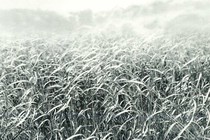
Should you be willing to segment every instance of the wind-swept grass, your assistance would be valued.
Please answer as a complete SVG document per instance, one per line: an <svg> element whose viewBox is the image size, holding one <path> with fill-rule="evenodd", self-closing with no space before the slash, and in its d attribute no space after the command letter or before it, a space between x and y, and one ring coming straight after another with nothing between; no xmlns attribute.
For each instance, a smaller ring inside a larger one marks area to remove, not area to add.
<svg viewBox="0 0 210 140"><path fill-rule="evenodd" d="M210 117L209 107L210 81L210 72L209 39L206 37L194 36L182 37L173 39L161 38L147 40L142 38L99 35L93 36L84 35L68 39L52 40L36 39L8 42L1 41L0 57L0 139L4 140L45 139L69 139L103 140L154 139L196 139L210 139L210 134L209 127Z"/></svg>

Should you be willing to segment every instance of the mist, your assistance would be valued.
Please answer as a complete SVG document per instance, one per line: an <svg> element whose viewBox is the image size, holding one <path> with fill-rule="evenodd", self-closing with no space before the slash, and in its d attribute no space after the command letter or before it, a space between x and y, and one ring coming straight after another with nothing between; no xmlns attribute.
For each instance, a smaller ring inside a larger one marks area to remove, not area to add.
<svg viewBox="0 0 210 140"><path fill-rule="evenodd" d="M96 8L98 3L93 3L86 7L81 4L81 8L71 9L71 5L69 10L67 5L62 5L67 7L62 10L54 7L59 2L54 1L50 4L47 0L42 3L37 1L28 3L27 1L17 5L7 2L8 3L4 8L1 4L0 17L0 26L1 34L12 36L26 35L45 34L63 34L68 35L73 33L84 32L105 32L103 31L109 32L120 33L129 35L136 34L145 35L153 33L162 34L177 34L191 32L208 31L209 27L209 21L210 11L208 8L210 2L206 1L199 2L197 1L185 1L177 3L176 1L150 1L146 3L138 3L135 1L131 2L126 6L125 0L122 4L115 2L111 7L109 2L107 2L106 7L100 10ZM65 1L61 1L60 5L64 4ZM77 4L72 4L78 6L78 2ZM71 3L66 3L70 5ZM59 7L62 9L62 6Z"/></svg>

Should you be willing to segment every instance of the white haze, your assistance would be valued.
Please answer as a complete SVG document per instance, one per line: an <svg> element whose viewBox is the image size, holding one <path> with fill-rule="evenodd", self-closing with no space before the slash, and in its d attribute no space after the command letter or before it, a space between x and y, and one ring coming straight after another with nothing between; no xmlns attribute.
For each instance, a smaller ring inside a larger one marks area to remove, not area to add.
<svg viewBox="0 0 210 140"><path fill-rule="evenodd" d="M111 31L119 32L117 31L123 31L123 34L135 32L135 33L146 34L151 35L151 33L172 33L205 30L210 30L209 24L210 14L209 10L210 4L210 0L0 0L0 10L7 11L7 12L3 13L3 18L0 19L0 29L2 33L5 29L6 30L4 34L9 31L13 34L15 30L19 34L23 32L34 30L34 31L45 30L49 27L48 24L52 25L47 32L50 32L55 28L60 27L54 30L60 30L61 27L70 25L63 19L61 17L55 16L51 13L44 13L47 11L53 11L65 17L70 23L69 17L74 19L78 19L80 12L89 9L92 13L87 12L86 14L91 14L91 21L93 18L93 24L88 24L88 28L92 31L96 30L97 33L98 30ZM77 22L71 31L83 30L84 24L86 28L87 27L83 20L82 24ZM106 15L105 21L100 23L94 21L97 16L103 19L103 14ZM45 14L52 18L50 23L48 23L49 21L45 19L43 21L43 14ZM133 5L138 5L138 12L142 13L136 16L135 11L135 7L130 7ZM14 11L10 12L9 11L13 9L21 9L24 11L18 11L19 15ZM64 28L61 29L65 31L70 32ZM55 25L50 24L54 22L58 22L54 24ZM8 17L4 15L8 13ZM33 10L36 11L34 15ZM134 11L134 16L132 15ZM27 13L31 13L32 17L31 15ZM143 9L141 12L141 8Z"/></svg>
<svg viewBox="0 0 210 140"><path fill-rule="evenodd" d="M114 8L124 8L131 5L145 5L154 2L154 0L0 0L1 4L0 5L0 9L12 9L16 8L31 9L51 10L53 11L60 12L78 11L82 10L89 9L96 12L99 11L104 11L111 10Z"/></svg>

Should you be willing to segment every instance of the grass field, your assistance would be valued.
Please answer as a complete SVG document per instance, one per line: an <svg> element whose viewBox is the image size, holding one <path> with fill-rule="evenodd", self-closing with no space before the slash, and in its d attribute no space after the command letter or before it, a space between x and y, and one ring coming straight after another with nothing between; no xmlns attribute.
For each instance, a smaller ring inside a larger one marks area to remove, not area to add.
<svg viewBox="0 0 210 140"><path fill-rule="evenodd" d="M1 40L0 45L0 140L78 140L82 139L87 140L173 140L203 140L210 139L210 104L209 100L210 88L210 38L206 35L199 34L169 38L164 36L155 38L128 37L116 35L89 35L72 36L67 39L41 39L5 40Z"/></svg>

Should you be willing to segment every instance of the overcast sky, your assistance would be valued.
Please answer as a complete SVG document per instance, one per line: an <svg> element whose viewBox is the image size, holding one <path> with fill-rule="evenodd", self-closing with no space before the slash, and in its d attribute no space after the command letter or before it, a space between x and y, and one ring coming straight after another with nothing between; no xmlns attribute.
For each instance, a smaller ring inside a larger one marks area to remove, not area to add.
<svg viewBox="0 0 210 140"><path fill-rule="evenodd" d="M108 10L112 9L116 7L126 7L130 5L138 4L139 5L143 5L148 4L154 2L154 0L0 0L0 9L8 9L19 8L36 9L51 10L61 12L73 11L77 11L86 9L90 9L94 11L101 11Z"/></svg>
<svg viewBox="0 0 210 140"><path fill-rule="evenodd" d="M103 11L110 10L114 8L118 8L122 7L123 8L127 7L131 5L147 5L159 1L164 2L183 3L187 1L189 2L198 1L209 1L207 0L0 0L0 9L37 9L54 11L62 13L64 13L72 11L78 11L87 9L91 9L91 10L96 12L99 11Z"/></svg>

